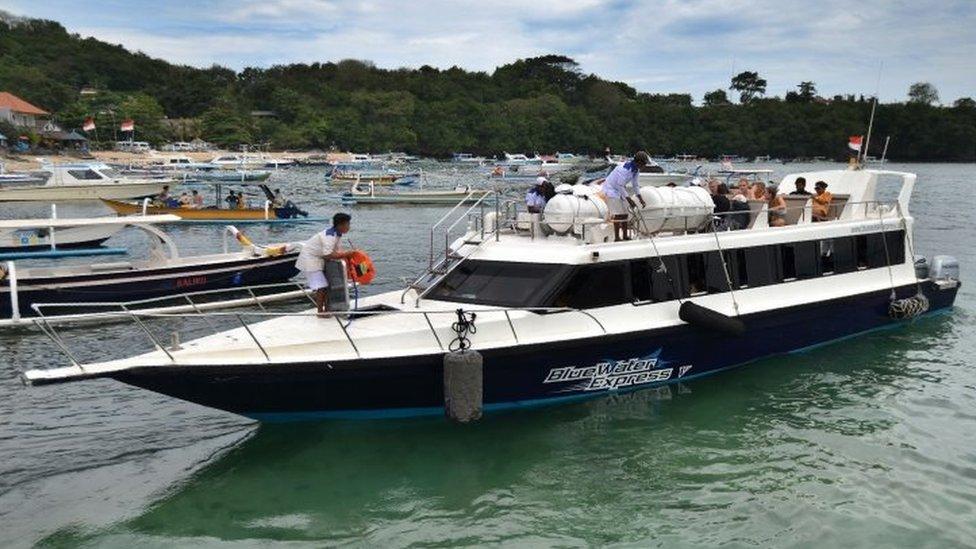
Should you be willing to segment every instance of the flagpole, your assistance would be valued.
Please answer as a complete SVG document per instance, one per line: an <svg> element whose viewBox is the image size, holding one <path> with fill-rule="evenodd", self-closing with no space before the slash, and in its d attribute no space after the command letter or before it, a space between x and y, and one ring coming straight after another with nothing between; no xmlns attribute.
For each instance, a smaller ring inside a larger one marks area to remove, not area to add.
<svg viewBox="0 0 976 549"><path fill-rule="evenodd" d="M880 83L883 66L883 61L880 61L879 68L876 84L876 89L872 106L868 130L864 146L861 152L861 160L863 164L866 160L867 151L869 145L873 127L873 122L878 101L878 97L880 88Z"/></svg>

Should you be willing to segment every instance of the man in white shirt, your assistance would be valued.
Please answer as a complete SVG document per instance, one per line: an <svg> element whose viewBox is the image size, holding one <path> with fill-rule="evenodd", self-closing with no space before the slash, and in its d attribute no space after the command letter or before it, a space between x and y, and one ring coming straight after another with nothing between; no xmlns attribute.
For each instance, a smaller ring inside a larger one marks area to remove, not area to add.
<svg viewBox="0 0 976 549"><path fill-rule="evenodd" d="M649 155L643 151L638 151L632 160L617 166L606 178L602 187L614 227L615 241L630 240L627 222L629 209L637 207L632 196L636 196L642 207L646 207L645 201L640 194L639 173L649 162Z"/></svg>
<svg viewBox="0 0 976 549"><path fill-rule="evenodd" d="M328 283L324 273L325 260L346 259L352 255L353 250L342 251L340 247L341 236L350 230L351 216L345 213L338 213L333 216L333 226L316 234L303 244L302 249L296 261L296 267L304 273L310 289L315 292L315 301L318 313L323 314L329 310L328 295Z"/></svg>
<svg viewBox="0 0 976 549"><path fill-rule="evenodd" d="M545 186L548 182L547 178L543 176L539 176L536 180L536 185L529 189L525 198L528 213L542 213L547 202L546 190Z"/></svg>

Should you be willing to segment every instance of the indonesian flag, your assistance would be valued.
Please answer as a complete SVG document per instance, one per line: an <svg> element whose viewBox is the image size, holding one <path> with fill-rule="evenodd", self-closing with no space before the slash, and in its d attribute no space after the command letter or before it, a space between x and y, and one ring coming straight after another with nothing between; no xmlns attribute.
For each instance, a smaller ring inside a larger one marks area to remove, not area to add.
<svg viewBox="0 0 976 549"><path fill-rule="evenodd" d="M93 117L90 116L85 118L84 122L82 127L83 131L88 132L94 130L96 126Z"/></svg>
<svg viewBox="0 0 976 549"><path fill-rule="evenodd" d="M861 151L862 143L863 136L851 136L849 139L849 148L854 151L859 152Z"/></svg>
<svg viewBox="0 0 976 549"><path fill-rule="evenodd" d="M120 127L120 131L127 132L134 131L134 122L131 118L127 118L122 121Z"/></svg>

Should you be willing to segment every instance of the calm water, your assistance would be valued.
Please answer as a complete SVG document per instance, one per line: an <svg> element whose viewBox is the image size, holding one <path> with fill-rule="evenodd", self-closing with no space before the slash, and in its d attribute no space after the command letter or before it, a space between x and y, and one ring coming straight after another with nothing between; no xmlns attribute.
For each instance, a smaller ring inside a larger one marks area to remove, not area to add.
<svg viewBox="0 0 976 549"><path fill-rule="evenodd" d="M952 253L962 261L964 285L953 313L797 355L776 358L688 384L553 409L491 417L477 425L461 427L441 421L343 422L259 426L241 418L106 381L27 389L16 378L20 369L60 364L60 359L41 334L0 333L0 546L74 546L105 547L369 545L387 547L501 544L511 546L731 546L976 546L976 318L976 299L969 276L976 264L976 219L972 214L974 165L891 165L920 174L912 209L918 220L918 254ZM436 208L355 207L353 243L371 251L382 272L375 291L395 288L426 261L426 226L444 211ZM297 170L276 175L276 183L320 215L336 211L318 172ZM129 351L146 344L126 326L72 330L70 337L94 352ZM186 252L218 248L218 227L175 227L171 231ZM314 227L246 228L253 240L264 242L305 237ZM142 249L143 237L127 232L109 242ZM63 207L60 213L96 214L98 205ZM775 166L778 172L806 170L809 166ZM436 178L442 185L457 176L447 173ZM121 336L128 344L104 344Z"/></svg>

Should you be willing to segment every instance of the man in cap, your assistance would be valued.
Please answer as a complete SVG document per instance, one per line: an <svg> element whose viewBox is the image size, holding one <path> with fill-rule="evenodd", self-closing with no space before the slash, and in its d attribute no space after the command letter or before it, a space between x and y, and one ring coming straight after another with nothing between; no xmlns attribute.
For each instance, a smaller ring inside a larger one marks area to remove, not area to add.
<svg viewBox="0 0 976 549"><path fill-rule="evenodd" d="M638 151L633 159L617 166L606 178L603 184L602 190L605 195L611 219L614 225L615 241L630 240L627 222L629 210L637 207L632 197L636 196L642 207L646 207L646 203L640 193L639 175L641 170L649 164L649 155L643 151Z"/></svg>
<svg viewBox="0 0 976 549"><path fill-rule="evenodd" d="M812 197L812 218L814 222L829 221L829 212L832 199L832 194L826 190L828 185L823 181L817 181L815 184L815 193Z"/></svg>
<svg viewBox="0 0 976 549"><path fill-rule="evenodd" d="M527 191L525 199L528 213L542 213L548 200L551 196L547 191L547 186L551 188L551 185L545 176L540 176L536 178L536 184Z"/></svg>

